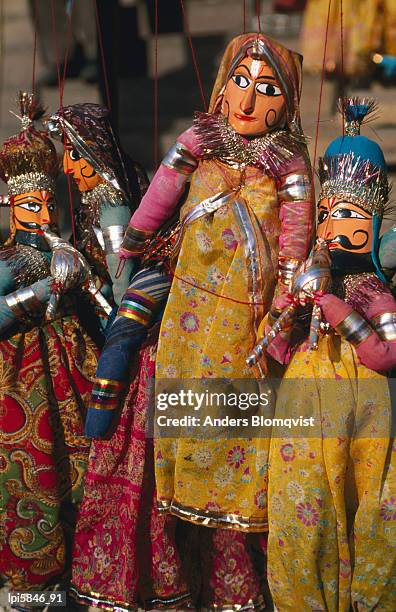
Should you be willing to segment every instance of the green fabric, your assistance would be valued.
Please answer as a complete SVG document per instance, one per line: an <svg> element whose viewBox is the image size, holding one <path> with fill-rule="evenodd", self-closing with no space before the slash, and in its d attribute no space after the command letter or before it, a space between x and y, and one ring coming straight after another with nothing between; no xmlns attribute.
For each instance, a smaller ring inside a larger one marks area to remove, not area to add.
<svg viewBox="0 0 396 612"><path fill-rule="evenodd" d="M14 324L17 318L6 302L4 296L12 292L14 288L6 290L5 288L3 274L3 265L0 269L2 293L0 300L0 333L5 332L8 328ZM47 278L37 281L31 285L31 287L39 301L44 304L49 300L50 294L50 287L51 277L47 277ZM11 281L13 285L13 282L12 276Z"/></svg>
<svg viewBox="0 0 396 612"><path fill-rule="evenodd" d="M119 278L115 278L119 267L120 260L118 254L112 253L105 255L109 273L113 283L112 291L115 303L119 305L125 292L129 286L129 282L137 267L137 260L131 258L125 261L122 272ZM112 225L128 225L131 215L131 211L126 199L117 206L112 205L108 203L102 203L100 211L100 225L102 230Z"/></svg>

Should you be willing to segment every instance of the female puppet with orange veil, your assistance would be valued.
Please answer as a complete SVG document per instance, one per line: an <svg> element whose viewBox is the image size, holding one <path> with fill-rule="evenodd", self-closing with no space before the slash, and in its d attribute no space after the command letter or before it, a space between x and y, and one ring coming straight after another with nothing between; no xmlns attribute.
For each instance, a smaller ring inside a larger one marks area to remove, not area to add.
<svg viewBox="0 0 396 612"><path fill-rule="evenodd" d="M299 102L301 83L301 57L261 34L245 34L234 39L227 47L214 88L208 113L197 113L192 127L181 135L163 161L138 209L131 219L121 250L124 257L138 257L144 252L151 237L174 213L187 181L191 181L189 193L180 213L180 251L160 333L156 363L157 389L177 379L180 387L189 388L188 380L211 380L215 385L226 379L230 392L262 377L263 370L250 370L244 362L256 340L257 326L270 308L278 280L278 292L287 290L290 276L308 252L313 222L311 195L311 173L299 117ZM201 542L213 535L212 544L206 548L211 568L209 586L201 601L205 608L222 606L252 609L261 605L259 582L251 578L253 565L248 553L246 533L267 531L266 496L268 439L244 439L241 430L231 428L219 437L209 428L200 439L178 436L170 431L172 439L163 438L160 431L154 445L157 494L161 511L216 530L201 530ZM131 333L136 334L143 318L132 313L145 312L144 321L151 321L146 312L153 300L149 288L135 292L119 310L119 317L130 318ZM104 400L97 413L107 408ZM121 382L115 378L109 384Z"/></svg>

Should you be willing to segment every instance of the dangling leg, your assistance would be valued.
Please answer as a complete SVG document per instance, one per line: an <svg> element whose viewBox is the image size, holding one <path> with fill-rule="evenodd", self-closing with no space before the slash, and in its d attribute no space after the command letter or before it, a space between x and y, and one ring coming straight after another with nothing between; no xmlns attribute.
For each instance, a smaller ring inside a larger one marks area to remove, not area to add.
<svg viewBox="0 0 396 612"><path fill-rule="evenodd" d="M156 315L163 305L169 292L171 281L170 277L157 269L143 269L136 274L122 300L116 318L109 331L103 351L100 358L96 374L96 378L88 411L85 432L89 437L98 438L105 435L111 423L114 411L119 404L124 389L127 383L134 357L147 336L148 330L154 323Z"/></svg>

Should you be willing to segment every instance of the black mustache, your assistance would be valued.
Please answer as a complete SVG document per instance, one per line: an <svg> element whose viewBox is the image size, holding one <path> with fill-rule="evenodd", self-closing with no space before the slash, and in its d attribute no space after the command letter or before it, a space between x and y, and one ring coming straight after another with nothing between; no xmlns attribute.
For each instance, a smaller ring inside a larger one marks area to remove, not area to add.
<svg viewBox="0 0 396 612"><path fill-rule="evenodd" d="M368 243L369 239L369 234L364 230L356 230L353 234L354 238L358 234L363 234L364 238L363 242L359 244L355 244L351 242L347 235L338 235L335 237L327 240L327 243L339 243L342 247L352 251L361 249Z"/></svg>
<svg viewBox="0 0 396 612"><path fill-rule="evenodd" d="M28 229L35 230L40 229L41 227L40 225L34 222L24 222L20 220L18 222L24 227Z"/></svg>

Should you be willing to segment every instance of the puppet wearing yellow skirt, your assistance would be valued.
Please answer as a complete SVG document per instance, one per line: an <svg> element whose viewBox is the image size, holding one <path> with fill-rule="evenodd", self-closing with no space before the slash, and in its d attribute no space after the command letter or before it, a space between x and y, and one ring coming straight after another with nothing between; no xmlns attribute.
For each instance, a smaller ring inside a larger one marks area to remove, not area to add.
<svg viewBox="0 0 396 612"><path fill-rule="evenodd" d="M317 350L311 350L306 343L292 357L281 385L276 407L275 417L313 417L314 427L287 434L275 430L271 442L269 476L269 523L268 568L270 587L277 610L347 612L351 610L394 610L396 599L396 448L392 434L392 410L388 378L383 374L396 364L396 303L384 281L377 256L378 234L383 207L387 200L388 188L382 151L375 143L359 135L359 125L371 106L367 99L345 101L346 135L330 144L320 166L322 192L319 199L317 235L329 244L331 260L332 286L329 292L315 297L327 322L327 332L319 337Z"/></svg>
<svg viewBox="0 0 396 612"><path fill-rule="evenodd" d="M161 327L156 366L156 390L164 392L163 383L175 381L181 390L188 391L192 380L229 380L228 392L244 391L243 380L260 378L262 371L248 369L244 360L255 342L258 325L272 303L279 270L285 287L289 274L308 253L312 227L311 178L299 117L298 105L300 92L301 64L299 56L260 34L247 34L236 38L227 47L213 92L209 113L197 113L193 127L183 134L164 160L138 210L132 218L124 243L124 253L136 253L140 235L142 242L173 210L187 179L191 175L191 187L180 214L180 250L174 277ZM194 523L247 531L265 531L267 522L266 481L268 439L247 439L239 435L242 429L227 427L220 435L207 426L200 440L190 430L185 438L170 430L170 438L162 437L166 429L158 430L155 447L157 491L160 507ZM231 410L234 416L245 416L239 408ZM202 416L189 408L189 415ZM211 391L221 390L215 384Z"/></svg>

